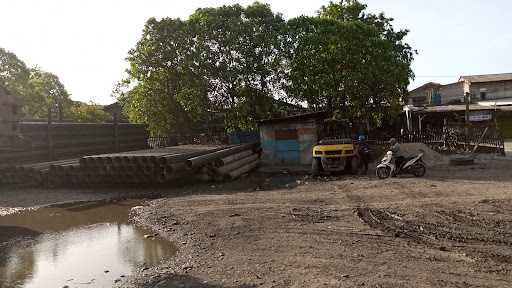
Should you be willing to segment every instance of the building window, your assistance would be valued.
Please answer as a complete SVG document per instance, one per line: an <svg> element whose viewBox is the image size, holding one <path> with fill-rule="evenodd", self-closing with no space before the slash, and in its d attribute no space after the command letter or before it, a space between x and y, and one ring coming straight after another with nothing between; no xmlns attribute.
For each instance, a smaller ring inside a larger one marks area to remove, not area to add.
<svg viewBox="0 0 512 288"><path fill-rule="evenodd" d="M480 94L480 100L486 100L487 96L487 92L483 91L481 91Z"/></svg>

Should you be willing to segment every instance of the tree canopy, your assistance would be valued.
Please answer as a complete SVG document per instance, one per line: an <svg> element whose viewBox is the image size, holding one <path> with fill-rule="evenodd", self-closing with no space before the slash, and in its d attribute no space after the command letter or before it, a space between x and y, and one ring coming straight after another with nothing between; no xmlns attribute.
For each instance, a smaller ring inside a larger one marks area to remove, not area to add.
<svg viewBox="0 0 512 288"><path fill-rule="evenodd" d="M276 110L275 98L284 98L294 103L299 103L313 110L327 110L333 113L341 112L349 118L357 118L377 122L383 117L382 108L397 108L405 96L409 82L413 75L410 68L414 52L404 40L408 30L395 31L392 25L393 19L365 12L367 6L355 0L343 0L320 8L318 15L313 17L302 17L286 20L278 13L273 12L269 5L256 2L246 7L236 5L198 9L186 20L168 18L148 20L138 43L128 54L127 60L130 65L125 78L114 91L130 119L135 121L148 123L154 134L179 133L199 128L211 118L214 112L224 113L225 127L227 131L254 128L257 120L268 117Z"/></svg>
<svg viewBox="0 0 512 288"><path fill-rule="evenodd" d="M51 107L56 114L58 120L71 120L79 122L99 122L106 121L110 116L105 113L94 103L87 103L75 102L70 99L70 95L63 84L55 74L43 70L38 67L30 68L13 53L0 47L0 85L6 88L12 93L20 98L22 107L21 112L21 116L26 119L46 119L48 115L48 108Z"/></svg>
<svg viewBox="0 0 512 288"><path fill-rule="evenodd" d="M87 102L89 103L81 102L75 102L70 105L69 109L64 112L66 112L65 119L70 120L74 122L81 123L98 123L107 122L113 119L112 118L111 115L103 110L100 106L93 102Z"/></svg>
<svg viewBox="0 0 512 288"><path fill-rule="evenodd" d="M132 88L117 95L130 119L148 123L152 131L159 133L183 132L184 130L197 128L216 112L224 113L226 130L234 130L254 127L256 119L268 116L273 110L272 96L281 83L282 75L282 35L285 22L279 14L274 14L268 5L257 2L245 8L238 5L199 9L186 20L165 18L161 20L149 19L146 24L141 39L129 53L128 60L130 64L127 78L120 84Z"/></svg>

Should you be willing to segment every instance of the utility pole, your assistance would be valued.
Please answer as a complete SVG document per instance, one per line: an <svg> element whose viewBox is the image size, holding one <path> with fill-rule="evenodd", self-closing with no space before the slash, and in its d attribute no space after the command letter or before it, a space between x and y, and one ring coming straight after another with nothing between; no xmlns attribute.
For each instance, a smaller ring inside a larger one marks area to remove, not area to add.
<svg viewBox="0 0 512 288"><path fill-rule="evenodd" d="M47 141L48 157L49 161L53 161L54 159L54 147L52 131L52 124L53 120L52 109L53 104L48 106L47 125Z"/></svg>
<svg viewBox="0 0 512 288"><path fill-rule="evenodd" d="M470 116L470 111L469 107L471 99L471 95L470 92L466 92L464 97L465 105L466 103L465 118L465 142L466 150L470 149L469 148L469 136Z"/></svg>

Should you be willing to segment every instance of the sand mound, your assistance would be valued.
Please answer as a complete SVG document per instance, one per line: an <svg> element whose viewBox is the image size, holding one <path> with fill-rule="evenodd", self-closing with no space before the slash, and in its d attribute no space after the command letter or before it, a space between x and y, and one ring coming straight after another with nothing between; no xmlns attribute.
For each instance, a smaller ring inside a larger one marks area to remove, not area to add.
<svg viewBox="0 0 512 288"><path fill-rule="evenodd" d="M420 153L420 151L424 153L423 158L426 164L430 166L432 165L445 164L449 162L449 158L433 150L426 145L422 143L401 143L400 146L401 151L404 156L412 156Z"/></svg>

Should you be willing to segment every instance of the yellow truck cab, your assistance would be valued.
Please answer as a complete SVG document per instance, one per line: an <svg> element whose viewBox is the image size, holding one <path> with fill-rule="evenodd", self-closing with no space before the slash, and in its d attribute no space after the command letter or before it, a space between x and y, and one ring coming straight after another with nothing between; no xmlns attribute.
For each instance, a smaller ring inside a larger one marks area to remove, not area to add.
<svg viewBox="0 0 512 288"><path fill-rule="evenodd" d="M351 172L352 166L352 158L355 156L356 148L353 141L350 137L351 133L351 126L348 121L340 120L324 120L324 126L320 135L320 140L313 148L312 175L319 175L323 172L338 172L342 171L347 172Z"/></svg>

